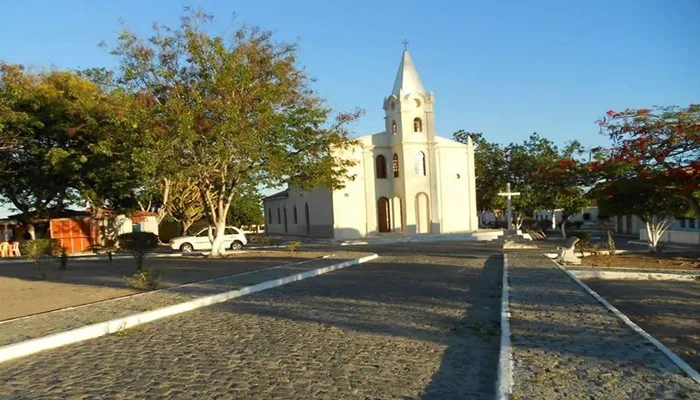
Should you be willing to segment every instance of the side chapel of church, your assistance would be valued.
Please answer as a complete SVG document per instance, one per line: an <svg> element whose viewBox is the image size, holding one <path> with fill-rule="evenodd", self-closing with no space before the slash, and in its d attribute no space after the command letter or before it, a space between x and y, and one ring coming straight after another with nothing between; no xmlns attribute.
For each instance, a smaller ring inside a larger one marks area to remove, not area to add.
<svg viewBox="0 0 700 400"><path fill-rule="evenodd" d="M385 131L358 138L358 144L341 156L358 161L349 171L349 178L343 189L335 190L321 187L305 192L293 187L263 199L267 233L339 239L350 239L390 234L411 235L467 232L478 229L475 193L474 148L471 140L465 145L436 135L434 127L434 94L425 90L408 51L404 50L392 91L384 100L385 120Z"/></svg>

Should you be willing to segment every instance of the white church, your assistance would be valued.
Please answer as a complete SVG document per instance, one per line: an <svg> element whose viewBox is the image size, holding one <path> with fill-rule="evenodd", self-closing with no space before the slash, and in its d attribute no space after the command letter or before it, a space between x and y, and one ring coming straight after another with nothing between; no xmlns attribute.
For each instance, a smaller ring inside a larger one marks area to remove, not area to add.
<svg viewBox="0 0 700 400"><path fill-rule="evenodd" d="M467 145L437 136L434 127L434 94L425 90L408 51L404 50L392 91L384 100L385 127L382 132L357 138L358 144L340 156L354 159L357 163L349 170L349 177L344 188L337 190L320 187L310 191L303 191L293 187L265 198L263 202L267 234L340 239L349 239L387 235L410 235L456 233L478 230L475 193L474 147L470 140Z"/></svg>

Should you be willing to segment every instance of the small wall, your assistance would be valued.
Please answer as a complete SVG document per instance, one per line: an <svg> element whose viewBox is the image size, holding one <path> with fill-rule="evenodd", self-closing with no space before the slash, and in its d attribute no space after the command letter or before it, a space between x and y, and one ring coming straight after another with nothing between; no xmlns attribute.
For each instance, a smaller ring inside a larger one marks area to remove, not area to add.
<svg viewBox="0 0 700 400"><path fill-rule="evenodd" d="M700 232L686 231L679 231L667 230L661 237L660 242L668 243L691 244L695 244L700 245ZM640 240L648 241L648 238L646 229L640 229Z"/></svg>

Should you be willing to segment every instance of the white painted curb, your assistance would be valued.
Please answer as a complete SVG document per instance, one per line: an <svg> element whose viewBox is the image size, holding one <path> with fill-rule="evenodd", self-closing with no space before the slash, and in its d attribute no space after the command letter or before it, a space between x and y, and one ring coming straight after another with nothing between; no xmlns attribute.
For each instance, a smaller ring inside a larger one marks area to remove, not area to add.
<svg viewBox="0 0 700 400"><path fill-rule="evenodd" d="M350 266L360 264L378 258L377 253L357 259L351 260L325 267L307 271L277 279L267 281L240 289L200 298L171 306L87 326L62 332L39 338L0 347L0 362L3 362L30 355L38 352L63 346L118 332L139 325L200 308L227 301L232 299L323 274Z"/></svg>
<svg viewBox="0 0 700 400"><path fill-rule="evenodd" d="M581 287L621 320L634 331L650 342L672 361L675 364L700 385L700 374L684 361L664 345L632 321L624 314L580 280L573 274L554 260L550 260L561 270L565 273Z"/></svg>
<svg viewBox="0 0 700 400"><path fill-rule="evenodd" d="M610 271L588 270L577 270L579 269L569 271L576 277L582 279L594 279L617 280L660 280L683 281L694 281L700 279L700 274L661 273L651 272L632 272Z"/></svg>
<svg viewBox="0 0 700 400"><path fill-rule="evenodd" d="M510 319L509 298L508 267L507 258L507 254L503 253L503 260L502 294L501 309L501 336L498 371L496 389L496 400L508 400L512 392L513 384L513 363L511 345L509 317Z"/></svg>

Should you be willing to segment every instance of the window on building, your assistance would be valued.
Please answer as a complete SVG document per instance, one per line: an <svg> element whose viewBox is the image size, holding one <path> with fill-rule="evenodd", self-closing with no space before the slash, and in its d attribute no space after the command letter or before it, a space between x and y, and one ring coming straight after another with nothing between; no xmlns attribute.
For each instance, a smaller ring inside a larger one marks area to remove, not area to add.
<svg viewBox="0 0 700 400"><path fill-rule="evenodd" d="M419 118L415 118L414 121L414 132L421 132L423 131L422 126L422 120Z"/></svg>
<svg viewBox="0 0 700 400"><path fill-rule="evenodd" d="M281 224L281 212L279 206L277 209L277 216L278 224Z"/></svg>
<svg viewBox="0 0 700 400"><path fill-rule="evenodd" d="M293 211L293 216L294 224L298 224L298 221L297 210L296 206L294 206Z"/></svg>
<svg viewBox="0 0 700 400"><path fill-rule="evenodd" d="M591 214L589 213L584 213L583 216L584 221L590 221L591 219Z"/></svg>
<svg viewBox="0 0 700 400"><path fill-rule="evenodd" d="M426 175L426 171L425 154L421 151L419 151L416 156L416 175L420 176L424 176Z"/></svg>
<svg viewBox="0 0 700 400"><path fill-rule="evenodd" d="M270 209L272 208L268 209L268 223L272 223L272 209Z"/></svg>
<svg viewBox="0 0 700 400"><path fill-rule="evenodd" d="M397 133L397 126L396 121L392 121L391 128L391 130L392 134L396 135Z"/></svg>
<svg viewBox="0 0 700 400"><path fill-rule="evenodd" d="M392 162L393 174L396 179L397 178L399 177L399 160L397 154L395 154L394 153Z"/></svg>
<svg viewBox="0 0 700 400"><path fill-rule="evenodd" d="M691 229L695 229L696 227L696 220L692 218L690 219L688 219L688 228Z"/></svg>
<svg viewBox="0 0 700 400"><path fill-rule="evenodd" d="M686 220L685 218L681 218L680 220L679 218L680 228L684 229L685 227L686 229Z"/></svg>
<svg viewBox="0 0 700 400"><path fill-rule="evenodd" d="M387 166L385 157L382 155L378 155L376 158L376 175L377 179L385 179L387 176Z"/></svg>

